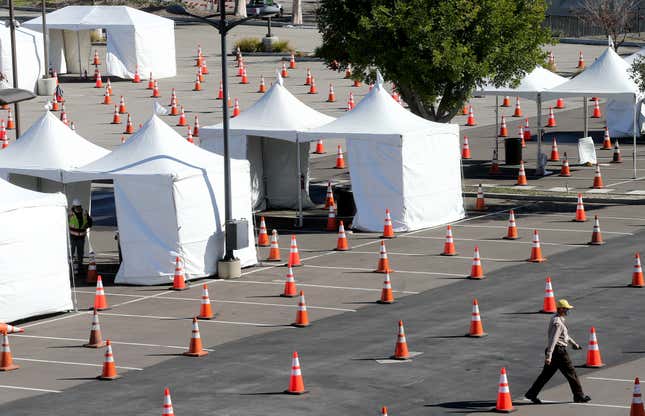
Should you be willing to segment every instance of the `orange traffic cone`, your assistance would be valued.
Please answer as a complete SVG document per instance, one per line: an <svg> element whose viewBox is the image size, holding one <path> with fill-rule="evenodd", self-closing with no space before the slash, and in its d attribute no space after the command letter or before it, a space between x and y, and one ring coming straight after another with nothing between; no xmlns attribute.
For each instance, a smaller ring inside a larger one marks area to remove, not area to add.
<svg viewBox="0 0 645 416"><path fill-rule="evenodd" d="M558 98L556 102L556 104L555 108L558 109L563 109L565 108L565 104L563 99L562 98Z"/></svg>
<svg viewBox="0 0 645 416"><path fill-rule="evenodd" d="M15 129L15 122L12 115L12 111L9 107L7 117L7 124L6 128L7 130L11 130Z"/></svg>
<svg viewBox="0 0 645 416"><path fill-rule="evenodd" d="M134 132L134 127L131 118L131 116L128 112L127 117L127 119L125 131L122 133L127 134L133 134Z"/></svg>
<svg viewBox="0 0 645 416"><path fill-rule="evenodd" d="M325 204L325 208L329 208L329 206L335 205L332 184L331 180L328 181L326 196Z"/></svg>
<svg viewBox="0 0 645 416"><path fill-rule="evenodd" d="M153 76L151 71L149 74L149 75L147 87L146 89L150 90L154 89L154 81Z"/></svg>
<svg viewBox="0 0 645 416"><path fill-rule="evenodd" d="M632 277L632 283L628 286L640 288L645 287L645 282L641 263L640 259L640 255L637 251L635 254L633 270Z"/></svg>
<svg viewBox="0 0 645 416"><path fill-rule="evenodd" d="M209 296L208 288L207 284L203 284L202 289L202 294L200 302L200 311L197 319L209 320L214 317Z"/></svg>
<svg viewBox="0 0 645 416"><path fill-rule="evenodd" d="M296 321L292 323L292 326L299 327L306 327L310 325L308 317L308 313L306 307L304 292L300 291L296 317Z"/></svg>
<svg viewBox="0 0 645 416"><path fill-rule="evenodd" d="M312 77L310 87L308 94L316 94L318 93L317 88L315 83L315 79L316 78Z"/></svg>
<svg viewBox="0 0 645 416"><path fill-rule="evenodd" d="M97 378L103 380L112 380L116 379L120 377L117 373L113 354L110 340L108 339L106 342L106 348L105 357L103 365L102 372Z"/></svg>
<svg viewBox="0 0 645 416"><path fill-rule="evenodd" d="M184 290L188 289L185 283L184 271L182 266L182 262L179 257L175 257L175 270L173 280L173 285L170 290Z"/></svg>
<svg viewBox="0 0 645 416"><path fill-rule="evenodd" d="M524 161L522 160L520 164L520 165L517 182L516 185L519 186L524 186L528 185L528 184L524 167Z"/></svg>
<svg viewBox="0 0 645 416"><path fill-rule="evenodd" d="M594 101L594 109L591 118L601 118L602 116L602 114L599 105L599 100L595 100L597 101Z"/></svg>
<svg viewBox="0 0 645 416"><path fill-rule="evenodd" d="M519 127L519 137L521 142L521 146L522 148L526 148L525 137L524 132L524 128L521 124Z"/></svg>
<svg viewBox="0 0 645 416"><path fill-rule="evenodd" d="M192 135L195 137L199 137L199 132L200 128L198 116L199 115L195 115L194 121L194 125Z"/></svg>
<svg viewBox="0 0 645 416"><path fill-rule="evenodd" d="M611 163L622 163L622 158L619 145L618 140L616 140L614 146L614 152L613 154Z"/></svg>
<svg viewBox="0 0 645 416"><path fill-rule="evenodd" d="M475 209L477 211L484 211L488 209L488 208L485 203L485 200L482 186L480 183L478 186L477 193Z"/></svg>
<svg viewBox="0 0 645 416"><path fill-rule="evenodd" d="M549 114L547 122L546 127L557 127L557 123L554 115L553 108L554 107L549 107Z"/></svg>
<svg viewBox="0 0 645 416"><path fill-rule="evenodd" d="M258 240L257 245L260 247L266 247L270 246L270 243L265 222L265 218L261 215L260 222L260 228L258 236Z"/></svg>
<svg viewBox="0 0 645 416"><path fill-rule="evenodd" d="M60 115L60 120L67 126L69 123L65 109L63 104ZM9 122L13 121L9 119L8 121L7 128L8 129L10 129L10 125Z"/></svg>
<svg viewBox="0 0 645 416"><path fill-rule="evenodd" d="M115 109L112 122L110 123L113 124L120 124L121 122L120 115L118 111L118 106L115 105Z"/></svg>
<svg viewBox="0 0 645 416"><path fill-rule="evenodd" d="M94 303L93 309L98 311L105 310L109 309L104 289L102 282L102 278L100 274L97 278L95 294Z"/></svg>
<svg viewBox="0 0 645 416"><path fill-rule="evenodd" d="M593 184L592 187L594 189L600 189L604 188L603 182L600 170L599 164L597 162L596 166Z"/></svg>
<svg viewBox="0 0 645 416"><path fill-rule="evenodd" d="M468 115L469 109L469 105L468 103L464 103L461 110L461 115ZM395 98L395 96L393 92L392 96L397 102L398 100L398 94Z"/></svg>
<svg viewBox="0 0 645 416"><path fill-rule="evenodd" d="M335 207L333 204L329 206L328 210L328 214L326 227L326 231L336 231L338 227L336 217L335 211Z"/></svg>
<svg viewBox="0 0 645 416"><path fill-rule="evenodd" d="M121 96L119 105L118 109L118 113L121 114L126 114L127 112L125 100L126 99L122 96Z"/></svg>
<svg viewBox="0 0 645 416"><path fill-rule="evenodd" d="M296 65L295 56L293 52L292 52L290 56L289 68L292 69L296 69Z"/></svg>
<svg viewBox="0 0 645 416"><path fill-rule="evenodd" d="M101 74L100 76L100 72L97 68L96 75L95 84L94 88L103 88L103 84Z"/></svg>
<svg viewBox="0 0 645 416"><path fill-rule="evenodd" d="M570 169L566 152L564 154L564 158L561 166L561 170L559 176L564 177L570 177L571 175Z"/></svg>
<svg viewBox="0 0 645 416"><path fill-rule="evenodd" d="M164 396L162 412L162 416L174 416L174 410L172 404L170 392L169 388L165 388L164 391Z"/></svg>
<svg viewBox="0 0 645 416"><path fill-rule="evenodd" d="M55 94L51 102L51 111L59 111L59 104L57 100Z"/></svg>
<svg viewBox="0 0 645 416"><path fill-rule="evenodd" d="M347 111L351 111L355 106L355 102L353 93L351 91L349 94L348 100L348 104Z"/></svg>
<svg viewBox="0 0 645 416"><path fill-rule="evenodd" d="M506 369L502 367L500 374L498 393L497 397L496 406L494 410L497 412L508 413L515 411L513 405L507 377Z"/></svg>
<svg viewBox="0 0 645 416"><path fill-rule="evenodd" d="M268 258L264 261L275 262L279 262L281 259L280 255L280 251L278 243L278 235L276 229L272 230L272 234L270 244L270 249Z"/></svg>
<svg viewBox="0 0 645 416"><path fill-rule="evenodd" d="M584 69L585 67L585 63L582 51L579 51L579 55L578 62L576 68L579 69Z"/></svg>
<svg viewBox="0 0 645 416"><path fill-rule="evenodd" d="M552 71L552 72L556 72L557 70L557 66L556 64L554 55L552 51L550 53L549 51L548 62L548 69Z"/></svg>
<svg viewBox="0 0 645 416"><path fill-rule="evenodd" d="M547 277L546 279L545 292L542 309L539 311L542 313L554 313L557 311L555 299L554 292L552 285L551 278Z"/></svg>
<svg viewBox="0 0 645 416"><path fill-rule="evenodd" d="M446 234L446 238L443 251L440 255L447 256L456 256L457 254L455 247L452 231L452 229L451 224L447 226Z"/></svg>
<svg viewBox="0 0 645 416"><path fill-rule="evenodd" d="M310 68L307 68L306 71L306 77L304 85L309 86L311 85L312 79L312 74Z"/></svg>
<svg viewBox="0 0 645 416"><path fill-rule="evenodd" d="M329 86L329 90L327 102L335 102L336 100L334 89L332 84L330 82Z"/></svg>
<svg viewBox="0 0 645 416"><path fill-rule="evenodd" d="M504 96L503 100L503 104L502 102L501 107L509 107L511 106L510 97L508 96Z"/></svg>
<svg viewBox="0 0 645 416"><path fill-rule="evenodd" d="M523 129L523 137L525 141L531 141L532 139L531 131L530 128L529 119L527 118L525 118L525 123Z"/></svg>
<svg viewBox="0 0 645 416"><path fill-rule="evenodd" d="M258 90L258 93L264 93L268 90L267 89L265 82L264 76L261 76L260 78L260 82ZM222 94L223 96L223 93Z"/></svg>
<svg viewBox="0 0 645 416"><path fill-rule="evenodd" d="M136 66L135 69L135 71L132 82L135 83L139 83L141 82L141 78L138 70L138 66Z"/></svg>
<svg viewBox="0 0 645 416"><path fill-rule="evenodd" d="M295 279L291 263L287 265L288 268L283 292L280 296L285 297L293 297L297 296L297 291Z"/></svg>
<svg viewBox="0 0 645 416"><path fill-rule="evenodd" d="M343 78L347 79L351 78L352 74L351 64L348 64L348 65L345 72L345 77Z"/></svg>
<svg viewBox="0 0 645 416"><path fill-rule="evenodd" d="M596 333L595 327L591 327L590 331L590 335L588 345L586 362L584 366L586 367L595 368L604 367L605 365L602 360L598 343Z"/></svg>
<svg viewBox="0 0 645 416"><path fill-rule="evenodd" d="M97 272L96 261L95 257L94 252L90 252L89 255L89 262L87 271L86 276L86 282L89 283L95 283L97 280Z"/></svg>
<svg viewBox="0 0 645 416"><path fill-rule="evenodd" d="M398 323L398 331L397 338L394 355L390 358L398 360L406 360L410 358L409 352L404 329L403 322L401 319Z"/></svg>
<svg viewBox="0 0 645 416"><path fill-rule="evenodd" d="M390 209L386 208L383 232L380 238L389 238L387 239L395 238L392 221L390 213Z"/></svg>
<svg viewBox="0 0 645 416"><path fill-rule="evenodd" d="M238 98L235 98L234 103L233 112L231 117L238 117L241 112Z"/></svg>
<svg viewBox="0 0 645 416"><path fill-rule="evenodd" d="M336 169L342 169L346 168L346 167L343 154L341 144L337 145L337 150L336 165L333 167Z"/></svg>
<svg viewBox="0 0 645 416"><path fill-rule="evenodd" d="M104 341L103 342L102 336L99 319L98 312L97 310L93 310L93 318L92 320L90 334L88 343L83 345L83 347L92 348L100 348L106 345Z"/></svg>
<svg viewBox="0 0 645 416"><path fill-rule="evenodd" d="M603 143L601 149L602 150L610 150L612 149L612 145L610 136L609 135L608 129L606 126L604 129L604 134Z"/></svg>
<svg viewBox="0 0 645 416"><path fill-rule="evenodd" d="M578 193L576 210L576 214L574 219L572 220L575 222L584 222L587 220L583 202L582 195L581 193Z"/></svg>
<svg viewBox="0 0 645 416"><path fill-rule="evenodd" d="M384 304L390 304L394 303L394 299L393 294L389 272L386 274L381 293L381 296L377 303Z"/></svg>
<svg viewBox="0 0 645 416"><path fill-rule="evenodd" d="M193 357L199 357L207 355L209 353L203 349L197 319L197 317L193 317L192 326L192 330L190 342L188 351L184 352L183 355Z"/></svg>
<svg viewBox="0 0 645 416"><path fill-rule="evenodd" d="M379 257L377 268L374 272L379 273L388 273L393 272L389 265L389 261L384 240L381 240L380 246Z"/></svg>
<svg viewBox="0 0 645 416"><path fill-rule="evenodd" d="M196 77L195 83L194 86L193 91L202 91L201 82L199 78L200 77Z"/></svg>
<svg viewBox="0 0 645 416"><path fill-rule="evenodd" d="M471 155L469 145L469 141L468 136L464 135L462 150L462 159L471 159Z"/></svg>
<svg viewBox="0 0 645 416"><path fill-rule="evenodd" d="M634 382L633 397L630 410L630 416L645 416L645 410L642 398L642 395L640 386L640 382L638 377L636 377Z"/></svg>
<svg viewBox="0 0 645 416"><path fill-rule="evenodd" d="M154 80L154 85L151 97L154 98L160 98L161 96L159 91L158 82L157 80Z"/></svg>
<svg viewBox="0 0 645 416"><path fill-rule="evenodd" d="M317 142L316 147L314 153L317 154L322 154L326 153L324 147L324 145L322 139L319 139Z"/></svg>
<svg viewBox="0 0 645 416"><path fill-rule="evenodd" d="M4 323L0 322L0 332L5 332L8 334L25 332L24 328L22 328Z"/></svg>
<svg viewBox="0 0 645 416"><path fill-rule="evenodd" d="M300 365L298 353L293 351L292 359L290 379L288 388L284 393L298 395L306 393L305 387Z"/></svg>
<svg viewBox="0 0 645 416"><path fill-rule="evenodd" d="M360 87L362 85L360 80L354 79L353 82L353 87Z"/></svg>
<svg viewBox="0 0 645 416"><path fill-rule="evenodd" d="M515 218L514 211L515 210L511 209L509 215L508 225L506 237L505 235L502 239L513 240L519 239L517 226L516 223Z"/></svg>
<svg viewBox="0 0 645 416"><path fill-rule="evenodd" d="M591 241L587 244L592 245L600 245L604 244L601 233L599 224L599 220L597 215L595 215L594 219L594 223Z"/></svg>
<svg viewBox="0 0 645 416"><path fill-rule="evenodd" d="M554 136L553 138L551 154L549 160L550 161L558 161L560 160L559 153L557 145L556 137Z"/></svg>
<svg viewBox="0 0 645 416"><path fill-rule="evenodd" d="M171 99L170 108L170 110L169 115L173 116L177 116L179 113L176 100L173 96Z"/></svg>
<svg viewBox="0 0 645 416"><path fill-rule="evenodd" d="M477 124L475 119L472 105L470 105L468 111L468 117L466 122L466 126L474 126Z"/></svg>
<svg viewBox="0 0 645 416"><path fill-rule="evenodd" d="M106 86L104 97L102 104L106 105L108 104L112 104L112 102L111 97L109 91Z"/></svg>
<svg viewBox="0 0 645 416"><path fill-rule="evenodd" d="M108 76L107 80L107 84L106 88L110 95L110 97L113 93L110 79Z"/></svg>
<svg viewBox="0 0 645 416"><path fill-rule="evenodd" d="M468 278L477 280L485 278L483 271L482 263L478 246L475 246L473 260L471 268L471 272Z"/></svg>
<svg viewBox="0 0 645 416"><path fill-rule="evenodd" d="M508 129L506 124L506 120L504 115L502 115L501 118L501 122L499 134L499 137L508 137Z"/></svg>
<svg viewBox="0 0 645 416"><path fill-rule="evenodd" d="M242 70L242 74L240 82L240 84L247 84L249 83L247 73L246 68L245 66Z"/></svg>
<svg viewBox="0 0 645 416"><path fill-rule="evenodd" d="M522 117L523 115L522 108L521 110L520 99L519 97L520 96L516 97L515 108L513 115L513 117Z"/></svg>
<svg viewBox="0 0 645 416"><path fill-rule="evenodd" d="M95 50L94 52L92 65L93 65L97 66L101 64L100 57L99 59L98 51Z"/></svg>
<svg viewBox="0 0 645 416"><path fill-rule="evenodd" d="M13 363L12 354L10 348L8 335L6 331L2 331L2 343L0 347L0 371L10 371L15 370L19 368L19 366Z"/></svg>
<svg viewBox="0 0 645 416"><path fill-rule="evenodd" d="M484 332L482 322L477 299L474 299L472 307L471 320L469 332L466 336L471 337L483 337L488 335Z"/></svg>
<svg viewBox="0 0 645 416"><path fill-rule="evenodd" d="M527 261L537 263L543 262L547 259L542 256L542 255L539 237L538 231L534 229L532 245L529 259Z"/></svg>
<svg viewBox="0 0 645 416"><path fill-rule="evenodd" d="M181 108L179 119L176 125L177 126L183 127L187 125L187 119L185 113L184 107L182 105Z"/></svg>
<svg viewBox="0 0 645 416"><path fill-rule="evenodd" d="M489 171L489 175L497 175L501 173L500 167L499 164L497 150L493 149L493 157L491 163L491 165Z"/></svg>
<svg viewBox="0 0 645 416"><path fill-rule="evenodd" d="M282 78L287 78L289 76L288 73L287 69L286 64L283 63L282 66L281 74Z"/></svg>
<svg viewBox="0 0 645 416"><path fill-rule="evenodd" d="M339 224L338 232L337 247L334 249L337 251L347 251L350 249L348 243L348 242L345 231L343 221L341 220Z"/></svg>
<svg viewBox="0 0 645 416"><path fill-rule="evenodd" d="M222 100L224 99L223 84L221 80L220 79L218 94L216 99L218 100Z"/></svg>
<svg viewBox="0 0 645 416"><path fill-rule="evenodd" d="M297 267L302 265L297 245L296 237L297 236L293 235L291 236L290 249L289 260L289 264L294 267Z"/></svg>

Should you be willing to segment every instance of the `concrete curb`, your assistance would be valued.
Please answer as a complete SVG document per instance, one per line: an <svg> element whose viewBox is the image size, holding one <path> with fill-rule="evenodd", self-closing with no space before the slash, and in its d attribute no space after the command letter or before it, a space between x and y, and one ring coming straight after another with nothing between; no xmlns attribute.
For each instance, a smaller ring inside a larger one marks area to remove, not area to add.
<svg viewBox="0 0 645 416"><path fill-rule="evenodd" d="M587 45L596 46L607 46L607 41L600 39L593 39L571 38L560 38L558 43L571 44ZM645 41L643 42L625 42L620 46L631 47L645 47Z"/></svg>

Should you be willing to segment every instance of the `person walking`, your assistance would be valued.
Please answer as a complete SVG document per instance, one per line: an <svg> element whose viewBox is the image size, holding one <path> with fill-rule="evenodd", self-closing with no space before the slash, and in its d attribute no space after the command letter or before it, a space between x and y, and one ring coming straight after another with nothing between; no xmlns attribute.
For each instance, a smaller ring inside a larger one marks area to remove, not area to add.
<svg viewBox="0 0 645 416"><path fill-rule="evenodd" d="M534 403L538 404L542 403L538 396L541 390L558 370L564 375L570 386L573 396L574 403L585 403L591 400L589 396L584 394L579 380L570 358L566 349L569 343L577 350L583 349L574 339L569 336L565 318L568 313L573 307L566 299L562 299L557 302L557 313L551 318L548 329L548 343L545 352L545 359L544 366L541 373L525 395L526 398Z"/></svg>
<svg viewBox="0 0 645 416"><path fill-rule="evenodd" d="M79 199L74 199L72 202L72 207L68 218L70 235L71 255L74 260L75 269L83 262L85 243L88 229L92 226L92 220L87 211L83 209Z"/></svg>

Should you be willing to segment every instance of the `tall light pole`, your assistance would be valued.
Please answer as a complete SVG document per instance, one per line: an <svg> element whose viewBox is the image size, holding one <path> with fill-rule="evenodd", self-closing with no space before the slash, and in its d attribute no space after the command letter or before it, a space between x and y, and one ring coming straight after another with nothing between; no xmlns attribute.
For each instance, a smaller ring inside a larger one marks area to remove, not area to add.
<svg viewBox="0 0 645 416"><path fill-rule="evenodd" d="M226 20L225 0L219 0L219 21L209 19L218 16L218 14L213 14L205 16L194 15L190 13L182 6L178 4L172 5L165 9L170 13L180 15L190 16L213 27L220 33L221 51L221 67L222 87L224 98L222 102L223 124L224 158L224 179L225 201L225 217L226 247L225 255L219 265L219 275L229 277L239 277L238 273L234 271L230 272L229 269L230 264L236 261L235 257L233 252L235 248L232 243L233 239L230 237L234 234L239 237L244 237L239 235L245 228L236 227L236 223L232 217L232 202L229 134L229 115L227 103L228 92L227 73L227 61L226 57L227 53L226 36L229 31L240 24L252 19L260 17L260 15L251 16L235 20L230 22ZM275 13L263 15L266 17Z"/></svg>

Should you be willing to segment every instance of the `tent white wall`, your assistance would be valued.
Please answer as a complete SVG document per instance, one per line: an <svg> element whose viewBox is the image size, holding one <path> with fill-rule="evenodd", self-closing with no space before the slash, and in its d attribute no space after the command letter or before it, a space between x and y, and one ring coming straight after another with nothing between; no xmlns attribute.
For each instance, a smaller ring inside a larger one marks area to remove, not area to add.
<svg viewBox="0 0 645 416"><path fill-rule="evenodd" d="M257 102L230 121L229 140L231 144L231 157L240 160L249 160L251 168L251 177L254 208L264 209L268 206L274 208L298 208L298 190L300 186L298 171L298 161L300 166L300 173L305 178L300 200L305 208L313 205L308 195L309 179L309 140L301 140L296 132L320 126L333 120L333 118L317 112L300 101L287 90L279 74L276 82ZM200 130L201 146L209 151L223 155L222 123L217 125L205 127Z"/></svg>
<svg viewBox="0 0 645 416"><path fill-rule="evenodd" d="M18 83L17 87L31 91L36 93L37 81L45 72L45 66L43 54L43 41L42 34L23 27L18 27L15 32L16 40L16 54L18 74ZM0 83L0 88L13 88L13 76L10 29L7 21L0 24L0 71L5 78L4 82Z"/></svg>
<svg viewBox="0 0 645 416"><path fill-rule="evenodd" d="M172 20L125 6L68 6L47 14L47 26L50 38L50 63L55 70L62 73L68 72L77 73L88 68L93 53L89 39L89 30L104 28L107 34L106 74L123 78L132 79L137 68L144 79L151 71L154 78L174 77L176 73L174 24ZM42 30L42 17L37 17L24 23L24 26L38 31Z"/></svg>
<svg viewBox="0 0 645 416"><path fill-rule="evenodd" d="M0 227L2 231L0 238L0 322L8 322L44 314L65 311L73 309L70 286L67 241L67 221L65 197L61 194L46 194L35 192L18 187L0 179Z"/></svg>
<svg viewBox="0 0 645 416"><path fill-rule="evenodd" d="M463 207L458 126L453 124L434 123L412 114L397 103L383 87L383 81L379 73L376 85L353 110L329 124L301 133L304 139L327 138L343 138L347 140L348 160L353 193L357 211L353 221L353 228L372 232L382 230L385 208L390 209L395 231L410 231L443 224L463 218L465 214Z"/></svg>
<svg viewBox="0 0 645 416"><path fill-rule="evenodd" d="M224 254L224 211L223 158L189 143L158 117L154 116L126 142L104 157L65 175L65 181L79 181L105 179L114 179L116 210L123 260L115 281L119 283L150 285L155 284L166 284L172 281L175 267L174 261L177 254L183 258L186 278L191 279L214 275L217 271L217 262ZM232 160L232 204L234 218L245 218L252 224L251 200L248 161ZM257 263L252 226L249 230L249 247L234 252L244 267Z"/></svg>

